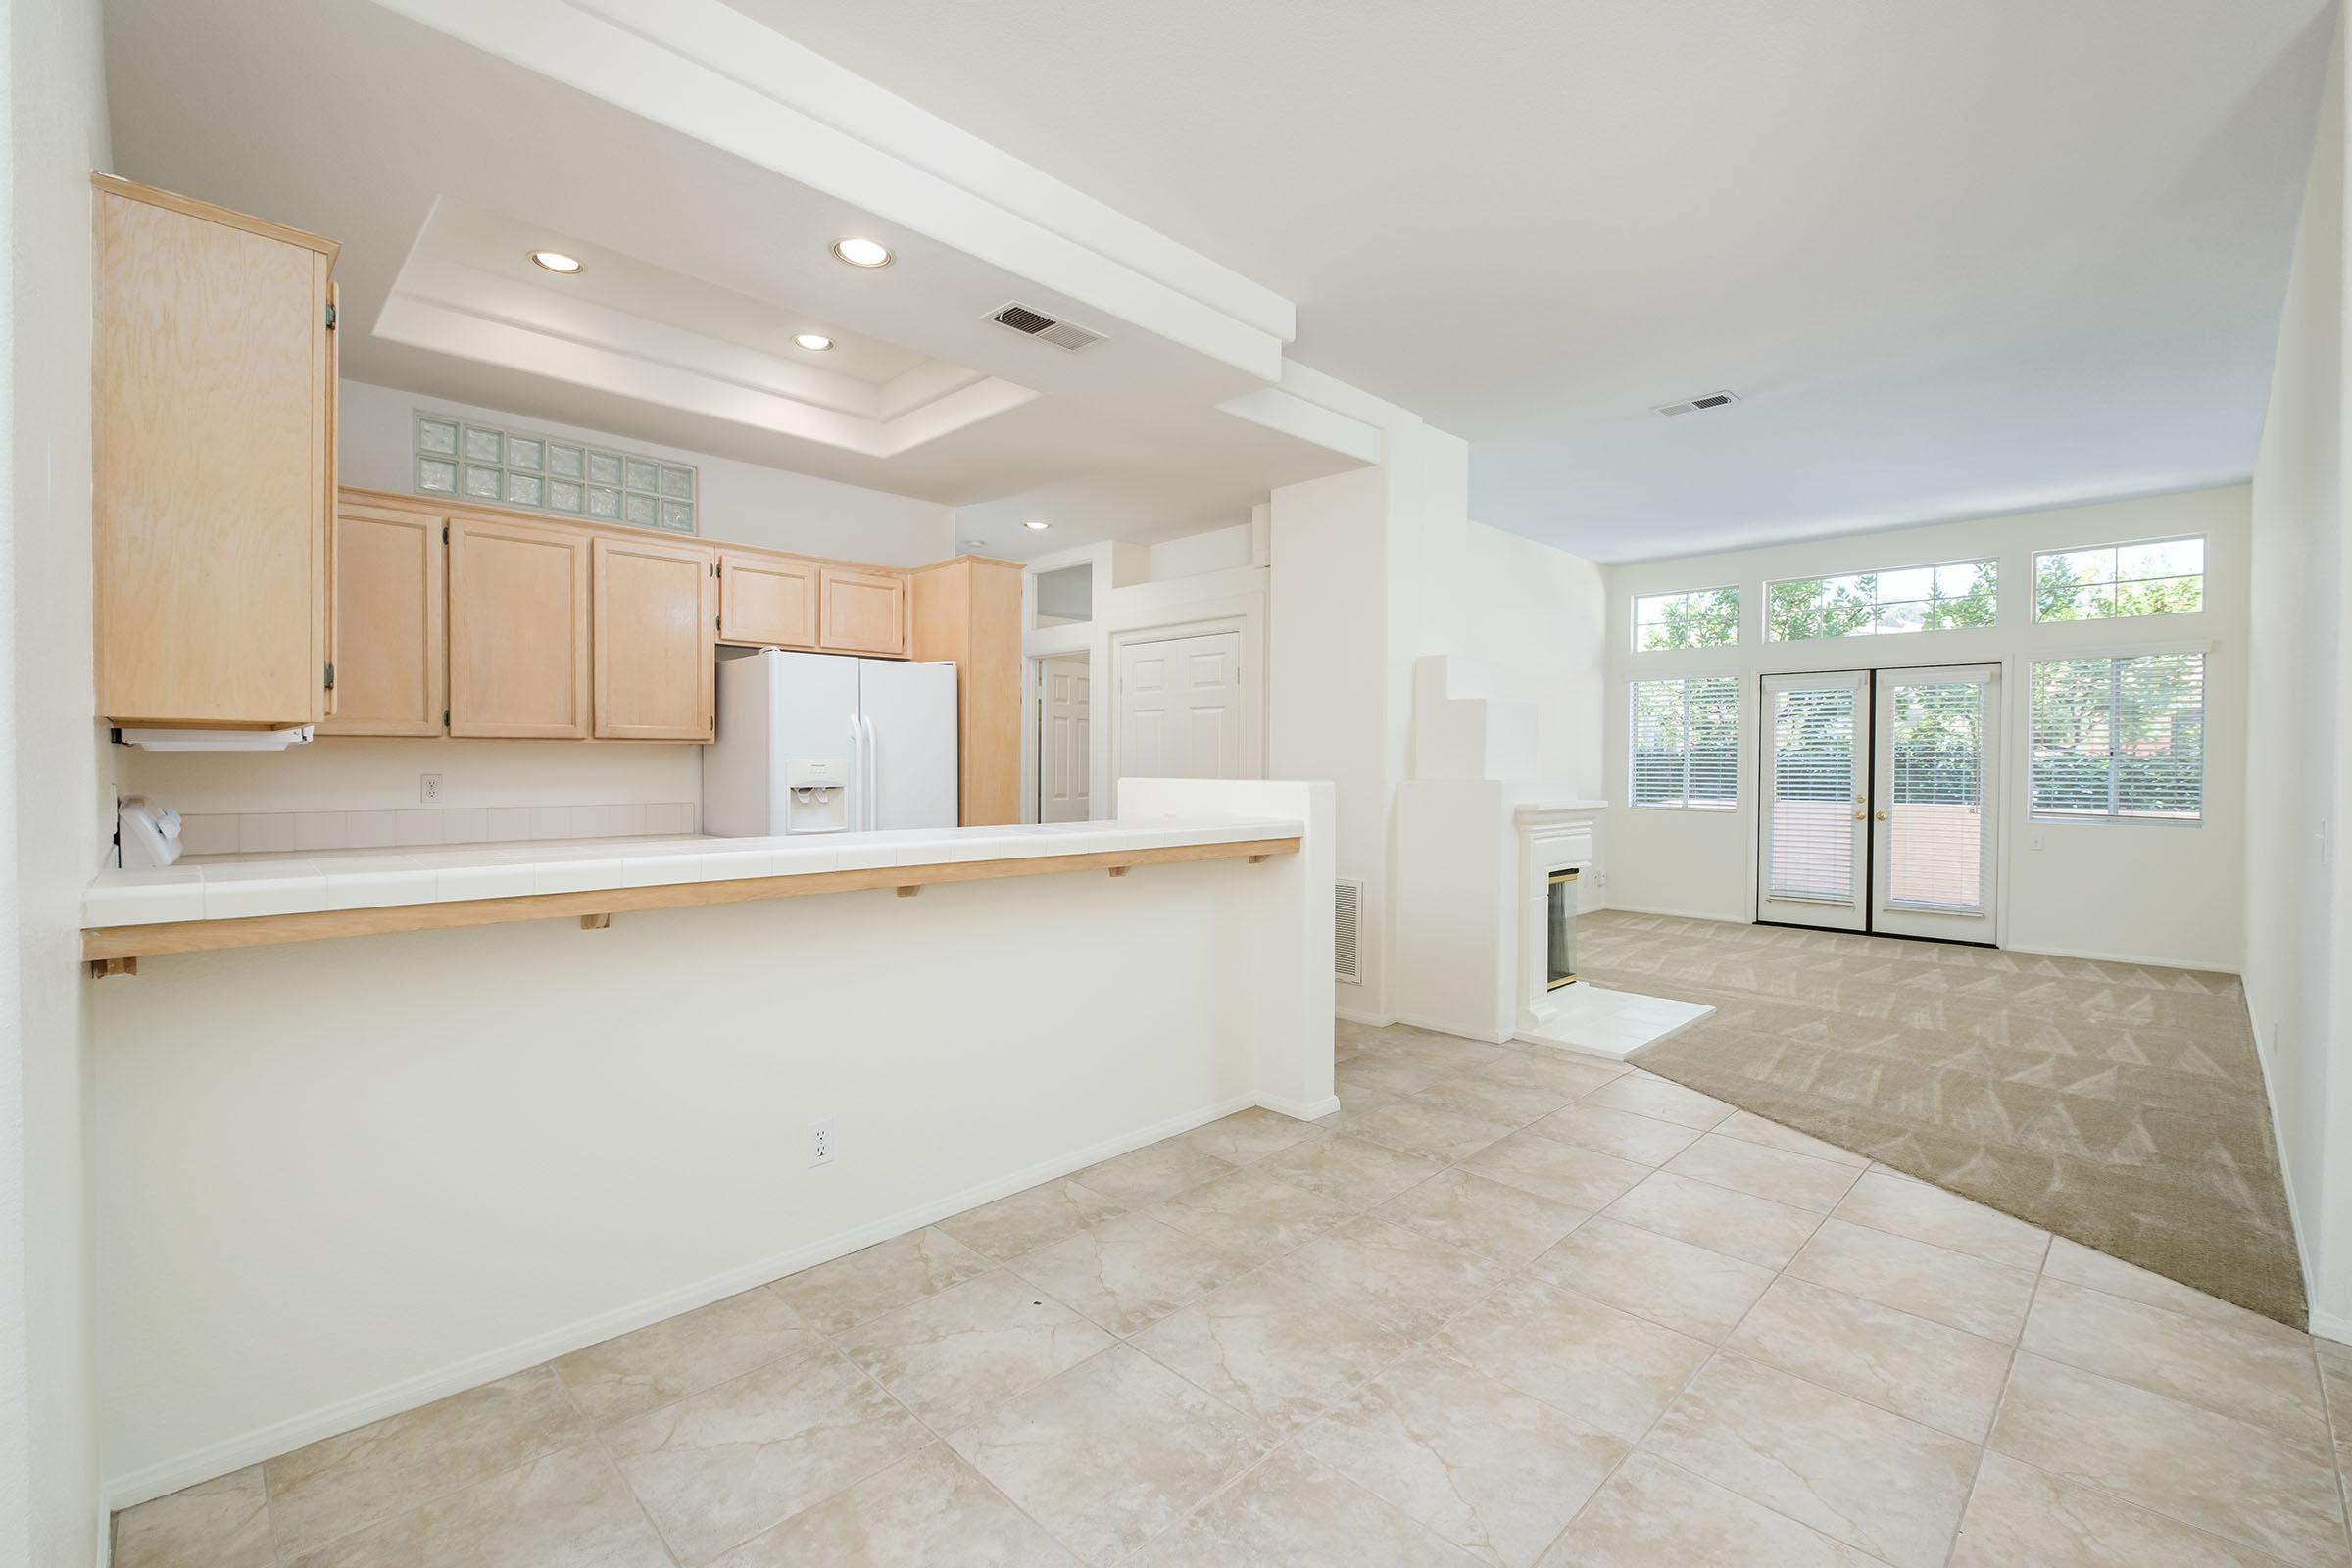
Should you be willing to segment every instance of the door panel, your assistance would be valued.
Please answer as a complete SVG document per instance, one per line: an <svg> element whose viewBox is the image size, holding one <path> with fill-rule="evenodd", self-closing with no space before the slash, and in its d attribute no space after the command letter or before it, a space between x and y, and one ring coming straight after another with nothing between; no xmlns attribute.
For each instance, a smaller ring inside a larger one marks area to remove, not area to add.
<svg viewBox="0 0 2352 1568"><path fill-rule="evenodd" d="M1041 661L1042 678L1039 820L1045 822L1080 821L1091 816L1090 771L1091 761L1091 677L1087 660L1058 658Z"/></svg>
<svg viewBox="0 0 2352 1568"><path fill-rule="evenodd" d="M720 640L728 643L794 648L814 648L818 641L818 566L813 563L724 550L720 556Z"/></svg>
<svg viewBox="0 0 2352 1568"><path fill-rule="evenodd" d="M335 716L318 724L320 734L437 737L444 729L446 660L443 518L435 513L347 502L338 508L337 667Z"/></svg>
<svg viewBox="0 0 2352 1568"><path fill-rule="evenodd" d="M1997 665L1889 670L1878 672L1874 746L1877 807L1873 813L1874 889L1872 929L1886 933L1986 943L1994 942L1994 830L1996 804L1986 782L1998 777L1995 752L1998 707Z"/></svg>
<svg viewBox="0 0 2352 1568"><path fill-rule="evenodd" d="M898 574L830 566L820 567L821 644L829 650L904 658L908 642L907 593L906 579Z"/></svg>
<svg viewBox="0 0 2352 1568"><path fill-rule="evenodd" d="M1864 930L1867 922L1867 671L1766 677L1763 684L1763 806L1759 829L1758 919L1839 929Z"/></svg>
<svg viewBox="0 0 2352 1568"><path fill-rule="evenodd" d="M872 819L864 825L876 830L957 826L958 822L958 750L956 666L948 663L908 663L860 659L858 663L867 766L873 771L868 793Z"/></svg>
<svg viewBox="0 0 2352 1568"><path fill-rule="evenodd" d="M1119 701L1114 773L1119 777L1242 777L1241 634L1229 631L1163 640L1121 644L1118 654Z"/></svg>
<svg viewBox="0 0 2352 1568"><path fill-rule="evenodd" d="M591 726L590 593L590 536L578 529L459 517L450 520L447 564L450 734L461 737L584 738Z"/></svg>
<svg viewBox="0 0 2352 1568"><path fill-rule="evenodd" d="M593 544L594 587L595 734L606 739L710 741L713 733L714 618L711 552L703 547L600 537Z"/></svg>

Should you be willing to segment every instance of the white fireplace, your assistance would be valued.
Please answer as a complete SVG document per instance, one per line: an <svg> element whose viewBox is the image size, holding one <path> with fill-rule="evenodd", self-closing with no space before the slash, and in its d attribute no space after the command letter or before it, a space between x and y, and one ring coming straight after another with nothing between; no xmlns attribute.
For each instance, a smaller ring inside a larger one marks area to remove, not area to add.
<svg viewBox="0 0 2352 1568"><path fill-rule="evenodd" d="M1589 803L1528 803L1517 807L1513 814L1519 847L1518 867L1517 973L1519 1007L1514 1031L1540 1029L1558 1014L1557 992L1573 982L1555 974L1552 950L1555 902L1563 904L1570 921L1585 891L1582 883L1593 864L1594 823L1598 808Z"/></svg>

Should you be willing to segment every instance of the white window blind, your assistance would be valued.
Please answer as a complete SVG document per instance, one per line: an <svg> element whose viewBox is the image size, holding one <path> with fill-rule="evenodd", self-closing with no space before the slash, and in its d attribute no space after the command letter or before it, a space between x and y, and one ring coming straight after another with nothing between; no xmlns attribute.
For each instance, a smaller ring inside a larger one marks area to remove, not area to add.
<svg viewBox="0 0 2352 1568"><path fill-rule="evenodd" d="M1850 685L1774 690L1769 895L1774 898L1851 906L1855 897L1854 797L1856 789L1856 689Z"/></svg>
<svg viewBox="0 0 2352 1568"><path fill-rule="evenodd" d="M1738 741L1737 689L1733 676L1714 676L1637 681L1631 684L1630 762L1632 802L1636 808L1730 809L1737 805Z"/></svg>
<svg viewBox="0 0 2352 1568"><path fill-rule="evenodd" d="M2039 662L2034 667L2031 806L2037 816L2103 817L2194 822L2201 820L2203 755L2202 653L2177 652Z"/></svg>
<svg viewBox="0 0 2352 1568"><path fill-rule="evenodd" d="M1889 694L1894 728L1888 742L1891 770L1889 902L1894 906L1944 911L1976 911L1983 908L1984 712L1986 687L1979 681L1907 682L1897 679Z"/></svg>

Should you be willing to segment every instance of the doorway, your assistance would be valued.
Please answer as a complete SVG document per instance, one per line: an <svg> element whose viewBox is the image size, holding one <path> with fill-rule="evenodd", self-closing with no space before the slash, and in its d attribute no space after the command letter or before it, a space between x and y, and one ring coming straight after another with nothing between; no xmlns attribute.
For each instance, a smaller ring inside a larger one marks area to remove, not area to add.
<svg viewBox="0 0 2352 1568"><path fill-rule="evenodd" d="M1218 630L1160 639L1122 641L1116 644L1117 704L1115 713L1113 773L1118 777L1244 778L1245 729L1241 632Z"/></svg>
<svg viewBox="0 0 2352 1568"><path fill-rule="evenodd" d="M1081 654L1038 658L1037 821L1042 822L1083 821L1091 817L1091 685L1089 658Z"/></svg>
<svg viewBox="0 0 2352 1568"><path fill-rule="evenodd" d="M1998 945L1995 893L1999 719L1998 665L1882 668L1765 676L1761 694L1761 782L1758 844L1757 918L1760 922Z"/></svg>

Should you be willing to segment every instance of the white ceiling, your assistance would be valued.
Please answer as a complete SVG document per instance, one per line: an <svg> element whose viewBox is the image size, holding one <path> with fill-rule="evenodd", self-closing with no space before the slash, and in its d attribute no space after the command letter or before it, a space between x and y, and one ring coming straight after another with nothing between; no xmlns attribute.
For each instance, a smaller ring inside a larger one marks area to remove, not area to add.
<svg viewBox="0 0 2352 1568"><path fill-rule="evenodd" d="M107 65L116 172L338 238L344 374L384 386L977 509L971 529L992 553L1021 556L1109 537L1147 540L1228 522L1273 487L1350 466L1359 460L1216 407L1262 391L1262 375L1070 301L1012 271L363 0L239 0L223 7L173 0L107 0ZM1104 328L1108 340L1071 356L985 319L1010 300ZM898 251L896 266L864 272L834 261L829 243L844 233L875 233ZM521 259L534 243L576 250L591 265L568 291ZM813 359L778 340L816 323L846 346ZM861 398L880 412L904 439L869 439L847 411ZM816 413L801 420L772 417L782 389ZM1054 524L1043 535L1018 526L1032 515ZM675 67L648 46L648 72Z"/></svg>
<svg viewBox="0 0 2352 1568"><path fill-rule="evenodd" d="M2332 12L2328 0L1750 0L1739 5L1660 5L1651 0L730 0L740 11L1298 303L1297 360L1419 413L1472 442L1475 515L1610 562L2230 481L2251 467ZM1648 408L1724 387L1742 395L1731 409L1666 420Z"/></svg>

